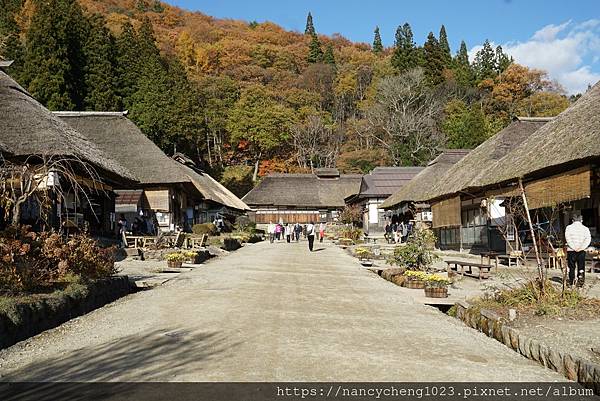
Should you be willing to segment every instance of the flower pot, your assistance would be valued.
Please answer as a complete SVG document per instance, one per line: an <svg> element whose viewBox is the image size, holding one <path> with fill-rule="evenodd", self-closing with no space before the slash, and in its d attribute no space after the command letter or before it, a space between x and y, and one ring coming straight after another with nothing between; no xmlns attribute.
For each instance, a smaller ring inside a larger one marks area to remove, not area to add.
<svg viewBox="0 0 600 401"><path fill-rule="evenodd" d="M431 298L447 298L448 296L448 288L445 286L441 287L424 287L425 296Z"/></svg>
<svg viewBox="0 0 600 401"><path fill-rule="evenodd" d="M405 288L414 289L421 289L425 288L425 281L421 280L408 280L404 282L404 286Z"/></svg>
<svg viewBox="0 0 600 401"><path fill-rule="evenodd" d="M181 268L183 263L182 261L167 261L168 268Z"/></svg>

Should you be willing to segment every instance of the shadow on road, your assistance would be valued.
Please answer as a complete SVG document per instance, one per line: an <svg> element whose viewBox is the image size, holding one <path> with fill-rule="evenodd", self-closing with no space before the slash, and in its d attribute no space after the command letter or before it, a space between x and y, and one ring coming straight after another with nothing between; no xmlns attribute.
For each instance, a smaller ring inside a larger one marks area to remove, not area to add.
<svg viewBox="0 0 600 401"><path fill-rule="evenodd" d="M59 358L38 361L0 378L1 382L80 381L162 381L175 380L178 375L201 369L205 360L221 356L239 344L226 344L225 336L212 332L203 332L195 333L182 330L159 329L134 335L125 336L111 343L83 348L66 354Z"/></svg>
<svg viewBox="0 0 600 401"><path fill-rule="evenodd" d="M325 250L327 248L316 248L318 249L314 249L313 252L317 252Z"/></svg>

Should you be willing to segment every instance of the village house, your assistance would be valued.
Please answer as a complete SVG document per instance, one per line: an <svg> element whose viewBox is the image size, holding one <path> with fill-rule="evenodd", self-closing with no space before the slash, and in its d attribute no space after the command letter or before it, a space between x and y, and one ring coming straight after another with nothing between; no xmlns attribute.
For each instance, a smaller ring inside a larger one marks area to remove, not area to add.
<svg viewBox="0 0 600 401"><path fill-rule="evenodd" d="M270 222L297 223L322 222L332 222L337 221L339 213L345 206L344 199L359 192L362 176L357 174L340 174L337 169L329 168L325 169L316 169L314 174L271 174L264 177L260 183L241 199L252 209L248 216L259 225L264 225Z"/></svg>
<svg viewBox="0 0 600 401"><path fill-rule="evenodd" d="M179 161L174 160L163 152L130 120L126 116L127 112L54 112L59 118L87 136L91 141L105 152L109 153L130 171L139 183L124 190L118 191L119 196L116 201L116 212L125 216L129 222L138 217L150 230L173 231L179 228L189 230L194 224L211 221L210 210L215 210L215 204L241 212L247 207L234 195L203 172L197 171Z"/></svg>
<svg viewBox="0 0 600 401"><path fill-rule="evenodd" d="M451 167L466 155L470 150L456 149L444 151L427 165L426 167L417 174L405 185L385 200L378 208L386 210L385 215L391 222L408 221L412 220L430 225L432 217L430 206L426 201L431 198L430 192L433 186L446 172Z"/></svg>
<svg viewBox="0 0 600 401"><path fill-rule="evenodd" d="M522 200L522 186L535 229L542 238L543 242L556 247L564 243L564 230L573 214L583 215L583 224L590 228L592 235L592 244L596 246L600 245L600 171L598 167L600 158L600 83L596 83L592 88L567 109L533 133L517 147L500 159L479 178L478 185L481 190L485 190L486 198L491 200L502 199L508 208L506 221L507 245L510 250L529 252L533 244L527 225L525 216L513 213L516 204Z"/></svg>
<svg viewBox="0 0 600 401"><path fill-rule="evenodd" d="M63 122L36 100L4 72L0 70L0 113L2 120L0 127L0 167L3 174L2 185L6 187L5 196L22 197L22 203L18 211L9 216L11 205L3 201L2 206L10 210L0 210L0 226L4 226L12 217L37 229L85 230L95 235L111 235L115 228L115 193L118 189L135 184L135 178L129 170L97 146L84 135Z"/></svg>
<svg viewBox="0 0 600 401"><path fill-rule="evenodd" d="M502 199L488 199L485 192L480 189L484 177L499 174L497 162L505 156L510 158L511 152L553 118L542 118L518 117L505 128L484 142L455 164L434 183L429 193L430 198L428 202L432 205L432 225L438 241L438 246L442 249L470 250L474 252L489 251L505 252L506 248L504 231L505 219L505 207Z"/></svg>
<svg viewBox="0 0 600 401"><path fill-rule="evenodd" d="M407 184L411 179L424 169L423 167L377 167L369 173L363 176L362 179L359 193L348 197L345 200L346 204L351 206L355 205L360 207L363 211L363 216L362 220L364 232L368 234L380 233L384 232L386 221L384 217L384 211L378 208L387 198Z"/></svg>

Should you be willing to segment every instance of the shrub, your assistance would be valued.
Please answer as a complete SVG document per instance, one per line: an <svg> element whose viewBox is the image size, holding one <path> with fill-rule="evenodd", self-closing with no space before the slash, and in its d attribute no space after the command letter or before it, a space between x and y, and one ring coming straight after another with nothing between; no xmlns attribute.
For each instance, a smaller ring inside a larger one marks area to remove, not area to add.
<svg viewBox="0 0 600 401"><path fill-rule="evenodd" d="M432 231L428 229L421 228L416 230L410 235L406 244L395 247L393 255L388 261L392 264L407 267L416 270L424 270L439 258L433 251L435 240L435 236Z"/></svg>
<svg viewBox="0 0 600 401"><path fill-rule="evenodd" d="M373 252L368 248L360 247L358 248L356 248L354 252L357 257L361 259L369 258L373 256Z"/></svg>
<svg viewBox="0 0 600 401"><path fill-rule="evenodd" d="M251 233L253 233L256 227L256 223L252 222L249 217L244 215L245 216L241 216L237 217L235 223L234 228L238 231L243 231Z"/></svg>
<svg viewBox="0 0 600 401"><path fill-rule="evenodd" d="M116 273L114 262L115 248L101 248L95 240L85 235L79 235L65 239L58 234L45 232L41 233L32 232L28 226L11 227L0 233L0 279L0 292L12 293L31 292L54 286L58 282L69 281L69 277L78 276L84 280L106 278Z"/></svg>
<svg viewBox="0 0 600 401"><path fill-rule="evenodd" d="M237 166L227 166L224 170L220 181L223 185L237 196L242 197L254 187L254 183L252 179L253 169L251 166L235 165Z"/></svg>
<svg viewBox="0 0 600 401"><path fill-rule="evenodd" d="M218 231L214 224L212 223L203 223L201 224L195 224L192 228L192 232L199 235L206 234L212 236L217 235Z"/></svg>
<svg viewBox="0 0 600 401"><path fill-rule="evenodd" d="M345 206L343 210L340 212L339 219L340 222L345 224L358 225L362 222L362 208L356 204L351 206Z"/></svg>
<svg viewBox="0 0 600 401"><path fill-rule="evenodd" d="M340 234L342 238L350 239L355 241L361 239L361 238L364 234L362 229L358 228L349 227L345 227L345 228L341 230Z"/></svg>

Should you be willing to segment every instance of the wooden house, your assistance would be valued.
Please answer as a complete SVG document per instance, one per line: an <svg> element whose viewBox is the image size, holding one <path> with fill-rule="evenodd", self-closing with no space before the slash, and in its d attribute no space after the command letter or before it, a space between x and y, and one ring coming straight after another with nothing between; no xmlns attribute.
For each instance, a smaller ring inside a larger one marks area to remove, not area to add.
<svg viewBox="0 0 600 401"><path fill-rule="evenodd" d="M333 222L337 221L339 213L345 206L344 199L359 192L362 176L357 174L340 174L337 169L316 169L314 174L271 174L263 178L261 182L241 199L251 208L250 217L258 224L263 225L272 222L294 223L325 222Z"/></svg>
<svg viewBox="0 0 600 401"><path fill-rule="evenodd" d="M410 180L425 168L421 167L377 167L369 173L363 176L362 179L359 193L351 196L345 199L346 204L351 205L357 205L361 207L363 211L363 230L369 234L384 232L386 221L384 217L384 211L379 207L387 198L410 182Z"/></svg>
<svg viewBox="0 0 600 401"><path fill-rule="evenodd" d="M135 178L129 170L104 151L83 134L63 122L36 100L4 72L0 70L0 116L2 116L0 127L0 152L2 156L0 164L6 170L10 164L15 164L36 170L36 195L44 194L45 202L40 202L40 196L29 196L20 209L20 222L31 225L36 229L59 228L72 230L85 229L96 235L109 234L114 228L115 189L133 185ZM0 225L7 224L5 210L0 210Z"/></svg>
<svg viewBox="0 0 600 401"><path fill-rule="evenodd" d="M444 175L447 170L468 154L469 150L456 149L454 150L445 150L416 175L405 185L385 200L379 207L386 210L386 216L395 222L400 221L408 221L413 220L430 224L432 217L430 206L427 201L431 198L431 189L436 182Z"/></svg>
<svg viewBox="0 0 600 401"><path fill-rule="evenodd" d="M511 158L512 152L552 118L538 118L518 117L512 123L480 145L451 167L433 185L430 191L428 201L432 206L432 225L438 240L438 245L443 249L460 249L473 250L474 252L491 250L505 252L503 228L505 221L505 209L502 199L488 199L481 186L486 176L495 175L498 171L497 162L505 157Z"/></svg>

